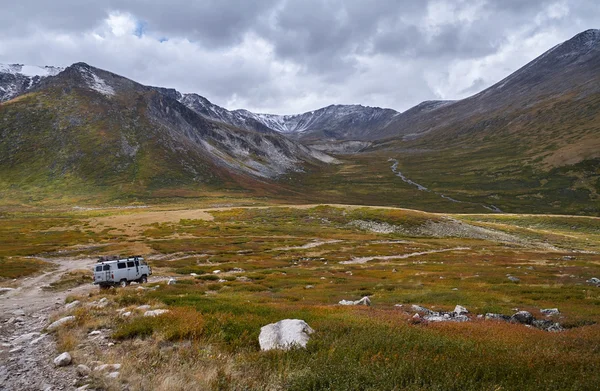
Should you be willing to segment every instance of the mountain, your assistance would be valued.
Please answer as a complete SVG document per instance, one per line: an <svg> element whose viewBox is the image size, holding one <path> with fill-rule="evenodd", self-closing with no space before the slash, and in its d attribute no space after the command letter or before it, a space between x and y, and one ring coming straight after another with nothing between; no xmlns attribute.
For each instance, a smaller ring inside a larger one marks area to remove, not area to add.
<svg viewBox="0 0 600 391"><path fill-rule="evenodd" d="M395 170L411 181L452 199L476 204L495 205L504 211L527 213L533 211L600 214L600 30L587 30L552 48L501 81L477 94L462 100L446 102L425 102L397 116L385 128L369 133L370 146L360 152L366 156L370 154L376 158L391 158L398 162Z"/></svg>
<svg viewBox="0 0 600 391"><path fill-rule="evenodd" d="M262 133L241 129L205 118L184 105L168 92L145 86L115 74L78 62L55 74L30 76L22 73L24 68L11 68L12 80L34 80L31 86L20 90L22 94L0 105L0 116L3 124L0 131L0 192L10 193L10 189L59 189L64 192L76 189L93 193L98 189L109 189L120 194L137 193L166 189L211 188L245 189L268 186L269 181L287 173L302 171L335 161L324 153L308 148L277 133Z"/></svg>
<svg viewBox="0 0 600 391"><path fill-rule="evenodd" d="M324 139L331 140L349 140L363 138L365 134L381 129L388 125L395 116L400 114L394 110L363 106L359 105L333 105L301 114L291 115L257 114L244 109L231 111L211 103L208 99L196 94L184 94L180 101L193 110L207 118L233 125L240 128L262 132L276 131L287 135L288 137L305 141L311 141Z"/></svg>
<svg viewBox="0 0 600 391"><path fill-rule="evenodd" d="M64 68L48 66L42 67L19 64L0 64L0 102L9 100L31 89L38 85L40 81L49 76L54 76L63 70Z"/></svg>

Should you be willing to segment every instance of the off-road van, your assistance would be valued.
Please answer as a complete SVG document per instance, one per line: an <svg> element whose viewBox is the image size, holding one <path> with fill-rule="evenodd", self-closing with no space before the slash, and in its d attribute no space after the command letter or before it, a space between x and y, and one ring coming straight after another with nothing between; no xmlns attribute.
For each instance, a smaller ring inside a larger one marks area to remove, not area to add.
<svg viewBox="0 0 600 391"><path fill-rule="evenodd" d="M108 260L101 258L94 267L94 284L99 285L101 289L107 288L118 285L124 287L128 285L133 281L140 283L146 283L148 276L152 274L151 269L145 261L143 257L139 256L128 257L128 258Z"/></svg>

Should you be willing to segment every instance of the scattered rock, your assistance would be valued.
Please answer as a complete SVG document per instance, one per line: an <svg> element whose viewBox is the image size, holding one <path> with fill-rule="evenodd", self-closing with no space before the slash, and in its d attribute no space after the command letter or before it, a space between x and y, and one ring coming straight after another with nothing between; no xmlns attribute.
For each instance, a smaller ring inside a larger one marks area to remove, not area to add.
<svg viewBox="0 0 600 391"><path fill-rule="evenodd" d="M215 270L211 273L216 274L218 274L222 271L220 270Z"/></svg>
<svg viewBox="0 0 600 391"><path fill-rule="evenodd" d="M600 286L600 279L595 277L593 277L585 282L593 284L595 284L593 285Z"/></svg>
<svg viewBox="0 0 600 391"><path fill-rule="evenodd" d="M70 310L76 307L80 304L80 301L76 300L72 302L65 305L65 310Z"/></svg>
<svg viewBox="0 0 600 391"><path fill-rule="evenodd" d="M131 316L132 313L130 312L132 311L128 311L123 313L122 312L121 317L125 318Z"/></svg>
<svg viewBox="0 0 600 391"><path fill-rule="evenodd" d="M66 316L68 317L64 317L54 322L47 327L48 331L52 331L67 323L71 322L75 320L75 316Z"/></svg>
<svg viewBox="0 0 600 391"><path fill-rule="evenodd" d="M82 377L89 376L90 372L91 374L91 370L88 366L81 364L79 364L76 369L78 375Z"/></svg>
<svg viewBox="0 0 600 391"><path fill-rule="evenodd" d="M94 366L94 371L97 372L113 371L117 371L120 370L121 366L121 364L101 364L95 367Z"/></svg>
<svg viewBox="0 0 600 391"><path fill-rule="evenodd" d="M485 319L488 320L497 320L510 321L511 317L506 315L494 313L486 313L485 315Z"/></svg>
<svg viewBox="0 0 600 391"><path fill-rule="evenodd" d="M40 332L32 332L30 333L24 334L14 339L12 342L15 345L21 344L25 342L30 341L39 336L40 336Z"/></svg>
<svg viewBox="0 0 600 391"><path fill-rule="evenodd" d="M158 309L156 310L146 311L144 314L145 317L153 317L161 315L169 312L169 310L163 309Z"/></svg>
<svg viewBox="0 0 600 391"><path fill-rule="evenodd" d="M176 280L174 278L170 278L167 283L167 285L174 285L176 284Z"/></svg>
<svg viewBox="0 0 600 391"><path fill-rule="evenodd" d="M103 304L108 303L108 299L105 297L101 298L98 302L100 303L98 304Z"/></svg>
<svg viewBox="0 0 600 391"><path fill-rule="evenodd" d="M19 316L23 316L25 315L25 311L20 309L18 310L16 310L12 312L13 315L19 317Z"/></svg>
<svg viewBox="0 0 600 391"><path fill-rule="evenodd" d="M422 318L430 322L445 322L449 321L454 322L462 322L469 321L469 318L465 315L458 315L451 313L443 313L445 314L435 315L426 315Z"/></svg>
<svg viewBox="0 0 600 391"><path fill-rule="evenodd" d="M199 275L196 273L190 273L190 276L194 276L194 277Z"/></svg>
<svg viewBox="0 0 600 391"><path fill-rule="evenodd" d="M262 327L259 337L259 342L261 350L265 351L275 349L280 349L287 350L293 347L300 347L305 348L310 336L314 331L305 321L297 319L286 319Z"/></svg>
<svg viewBox="0 0 600 391"><path fill-rule="evenodd" d="M24 349L22 348L24 347L20 346L15 348L14 348L10 350L9 349L9 353L17 353Z"/></svg>
<svg viewBox="0 0 600 391"><path fill-rule="evenodd" d="M424 314L431 315L435 314L435 312L431 310L421 306L413 304L411 307L412 307L412 310L418 313L422 313Z"/></svg>
<svg viewBox="0 0 600 391"><path fill-rule="evenodd" d="M245 272L245 270L241 268L237 267L234 267L231 271L231 272L236 273L240 273Z"/></svg>
<svg viewBox="0 0 600 391"><path fill-rule="evenodd" d="M48 335L46 334L42 334L37 338L33 339L30 343L30 346L36 345L38 343L42 340Z"/></svg>
<svg viewBox="0 0 600 391"><path fill-rule="evenodd" d="M518 323L532 325L534 320L533 316L530 312L526 311L519 311L510 318L510 321L514 323Z"/></svg>
<svg viewBox="0 0 600 391"><path fill-rule="evenodd" d="M14 288L2 287L4 288L0 288L0 294L6 293L11 291L15 290Z"/></svg>
<svg viewBox="0 0 600 391"><path fill-rule="evenodd" d="M559 312L558 308L551 308L549 309L541 309L540 311L542 314L547 316L560 315L560 310Z"/></svg>
<svg viewBox="0 0 600 391"><path fill-rule="evenodd" d="M315 287L312 285L307 285L306 284L305 289L312 289Z"/></svg>
<svg viewBox="0 0 600 391"><path fill-rule="evenodd" d="M371 306L371 302L369 298L370 297L365 296L359 300L354 301L346 300L342 300L337 304L342 305L358 305Z"/></svg>
<svg viewBox="0 0 600 391"><path fill-rule="evenodd" d="M136 307L137 310L141 310L141 311L150 309L152 307L149 305L143 305Z"/></svg>
<svg viewBox="0 0 600 391"><path fill-rule="evenodd" d="M88 390L90 385L88 384L86 384L82 386L77 388L76 390L79 391L84 391Z"/></svg>
<svg viewBox="0 0 600 391"><path fill-rule="evenodd" d="M88 335L91 336L101 335L102 333L102 332L98 330L96 330L89 332Z"/></svg>
<svg viewBox="0 0 600 391"><path fill-rule="evenodd" d="M465 307L458 305L456 305L454 310L453 313L457 315L461 315L468 314L469 312Z"/></svg>
<svg viewBox="0 0 600 391"><path fill-rule="evenodd" d="M54 359L54 364L59 367L67 366L71 363L72 359L69 353L68 352L64 352L58 356Z"/></svg>
<svg viewBox="0 0 600 391"><path fill-rule="evenodd" d="M120 373L117 371L113 372L111 372L106 375L107 378L111 378L114 379L118 378Z"/></svg>
<svg viewBox="0 0 600 391"><path fill-rule="evenodd" d="M520 282L520 279L516 277L512 276L508 276L508 279L513 282Z"/></svg>

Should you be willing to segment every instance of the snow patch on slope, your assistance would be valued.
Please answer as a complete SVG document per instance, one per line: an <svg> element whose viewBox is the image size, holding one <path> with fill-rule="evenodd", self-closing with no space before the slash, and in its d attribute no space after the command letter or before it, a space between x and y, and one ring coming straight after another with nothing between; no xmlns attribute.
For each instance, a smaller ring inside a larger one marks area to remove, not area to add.
<svg viewBox="0 0 600 391"><path fill-rule="evenodd" d="M115 95L114 89L106 83L106 81L97 75L90 69L81 68L81 72L84 77L85 78L89 88L98 92L106 96L111 96Z"/></svg>
<svg viewBox="0 0 600 391"><path fill-rule="evenodd" d="M29 77L42 77L55 76L65 69L60 67L46 66L42 67L40 66L36 66L20 64L0 64L0 73L7 73L15 75L20 74Z"/></svg>

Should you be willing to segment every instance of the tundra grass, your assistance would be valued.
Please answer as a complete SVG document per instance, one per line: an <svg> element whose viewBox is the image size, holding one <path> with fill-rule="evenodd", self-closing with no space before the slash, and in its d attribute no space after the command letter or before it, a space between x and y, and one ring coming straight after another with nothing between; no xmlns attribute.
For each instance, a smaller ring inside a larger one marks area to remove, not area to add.
<svg viewBox="0 0 600 391"><path fill-rule="evenodd" d="M91 256L140 247L157 275L175 276L176 285L151 284L140 290L137 286L94 293L80 300L97 300L106 295L110 304L105 308L82 307L74 311L79 321L69 335L84 335L97 328L111 329L116 346L109 350L96 350L94 360L123 363L119 382L95 376L96 388L120 389L125 381L130 389L165 389L254 390L275 389L320 390L416 390L427 389L462 390L593 389L600 379L598 342L600 337L600 288L586 282L593 277L600 277L600 258L597 233L600 228L600 219L546 216L442 215L406 210L325 206L310 208L277 207L210 211L213 220L183 219L152 223L145 220L134 230L126 220L111 227L111 217L145 212L136 210L117 210L65 212L59 216L9 215L4 218L7 223L5 238L20 226L31 231L18 239L14 248L31 255L51 250L41 245L46 231L61 232L50 246L56 254ZM296 349L286 352L261 352L257 341L261 326L287 318L303 319L315 330L306 349ZM543 319L540 309L558 307L561 314L552 318L567 329L555 334L519 325L477 319L475 315L490 312L510 315L518 308ZM450 312L457 303L471 310L473 321L459 324L426 324L413 321L412 303ZM58 333L59 345L69 347L76 360L85 364L87 357L74 338ZM143 304L171 311L156 318L145 317L136 307ZM369 295L373 306L358 308L337 305L340 300L356 300ZM74 243L77 235L86 238L86 248ZM119 317L119 309L133 312L130 317ZM580 236L567 240L563 239L570 230Z"/></svg>

